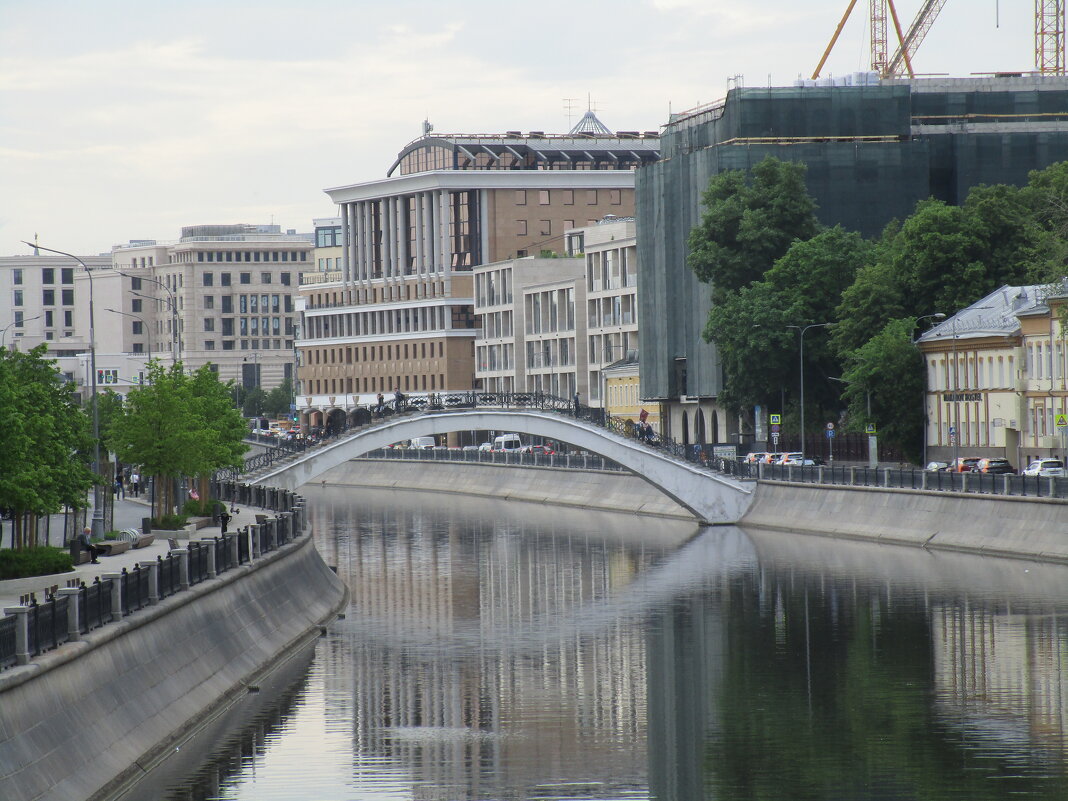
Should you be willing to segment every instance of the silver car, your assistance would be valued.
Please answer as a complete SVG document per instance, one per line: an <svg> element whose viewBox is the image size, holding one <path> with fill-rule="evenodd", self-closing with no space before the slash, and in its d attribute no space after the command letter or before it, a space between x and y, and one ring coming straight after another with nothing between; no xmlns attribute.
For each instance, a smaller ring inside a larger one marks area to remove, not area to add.
<svg viewBox="0 0 1068 801"><path fill-rule="evenodd" d="M1031 476L1052 477L1059 477L1064 475L1064 462L1058 459L1040 459L1032 462L1023 470L1023 475Z"/></svg>

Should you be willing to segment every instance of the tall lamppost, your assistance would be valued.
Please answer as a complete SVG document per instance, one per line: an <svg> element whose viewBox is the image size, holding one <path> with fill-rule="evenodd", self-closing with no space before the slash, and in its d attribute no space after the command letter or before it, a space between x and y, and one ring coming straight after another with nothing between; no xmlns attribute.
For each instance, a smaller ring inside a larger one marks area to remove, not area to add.
<svg viewBox="0 0 1068 801"><path fill-rule="evenodd" d="M6 333L11 327L17 325L20 327L26 323L40 318L43 315L38 315L28 318L24 318L21 320L16 320L4 327L0 333L0 349L6 348Z"/></svg>
<svg viewBox="0 0 1068 801"><path fill-rule="evenodd" d="M145 329L148 340L148 346L147 357L149 361L152 359L152 341L150 327L146 321L139 315L118 310L107 307L106 311L124 316L133 318L141 322Z"/></svg>
<svg viewBox="0 0 1068 801"><path fill-rule="evenodd" d="M84 268L89 281L89 329L90 351L91 393L93 412L93 426L94 456L93 471L99 479L101 466L100 453L99 410L97 392L97 382L93 277L91 269L81 258L69 253L47 248L35 243L22 242L27 245L36 249L54 253L72 258ZM92 536L100 538L104 533L102 490L99 480L94 483L94 506L91 527Z"/></svg>
<svg viewBox="0 0 1068 801"><path fill-rule="evenodd" d="M791 325L785 326L789 329L796 329L800 331L800 448L803 462L805 449L805 405L804 382L804 336L808 329L819 327L828 327L833 324L832 323L819 323L802 326Z"/></svg>
<svg viewBox="0 0 1068 801"><path fill-rule="evenodd" d="M161 297L142 294L131 290L131 294L141 298L162 302L168 305L171 311L172 323L171 337L172 341L172 356L175 364L180 360L182 349L181 335L179 325L179 313L174 290L164 282L154 277L136 275L128 272L116 271L126 277L150 282L159 286L168 293L168 297Z"/></svg>
<svg viewBox="0 0 1068 801"><path fill-rule="evenodd" d="M924 363L924 376L922 386L922 404L923 414L922 418L923 422L922 463L925 469L927 465L927 444L928 438L929 418L927 402L927 367L925 358ZM920 322L926 319L944 320L947 314L940 312L919 316L914 324L918 326Z"/></svg>

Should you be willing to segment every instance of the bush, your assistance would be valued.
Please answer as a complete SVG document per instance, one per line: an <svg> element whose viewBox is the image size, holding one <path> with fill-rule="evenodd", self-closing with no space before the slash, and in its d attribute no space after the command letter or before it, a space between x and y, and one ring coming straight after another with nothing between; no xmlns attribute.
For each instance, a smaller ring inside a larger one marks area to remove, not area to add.
<svg viewBox="0 0 1068 801"><path fill-rule="evenodd" d="M151 520L153 529L170 530L178 530L183 528L187 523L189 517L185 514L171 514L162 516L164 517Z"/></svg>
<svg viewBox="0 0 1068 801"><path fill-rule="evenodd" d="M211 499L205 498L200 500L188 499L183 506L183 513L188 516L211 516L213 505L218 502Z"/></svg>
<svg viewBox="0 0 1068 801"><path fill-rule="evenodd" d="M72 561L68 550L51 546L43 546L19 551L9 550L0 550L0 580L48 575L72 571Z"/></svg>
<svg viewBox="0 0 1068 801"><path fill-rule="evenodd" d="M111 541L119 539L119 532L115 530L112 530L105 533L103 539L106 541Z"/></svg>

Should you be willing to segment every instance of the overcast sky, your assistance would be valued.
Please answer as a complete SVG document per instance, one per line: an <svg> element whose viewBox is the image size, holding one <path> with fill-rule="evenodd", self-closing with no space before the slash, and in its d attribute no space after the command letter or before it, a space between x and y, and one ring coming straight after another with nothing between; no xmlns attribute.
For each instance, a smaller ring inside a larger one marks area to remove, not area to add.
<svg viewBox="0 0 1068 801"><path fill-rule="evenodd" d="M600 119L613 130L656 130L671 112L724 97L730 76L743 76L744 85L786 85L812 72L848 2L844 0L497 0L304 0L298 3L273 0L0 0L0 256L29 252L19 241L39 234L42 245L88 256L133 239L175 240L184 224L270 223L310 232L312 218L337 215L322 189L383 177L401 147L419 135L424 118L442 133L497 133L509 130L565 132L591 99ZM950 0L913 63L917 72L961 75L1033 68L1033 0ZM866 2L860 2L823 74L843 74L868 68ZM905 26L921 0L896 0Z"/></svg>

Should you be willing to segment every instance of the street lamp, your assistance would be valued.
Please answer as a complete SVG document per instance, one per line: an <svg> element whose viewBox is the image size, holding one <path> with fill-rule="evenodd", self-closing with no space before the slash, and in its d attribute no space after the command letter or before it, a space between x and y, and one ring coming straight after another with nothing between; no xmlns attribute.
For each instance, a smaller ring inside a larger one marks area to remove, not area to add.
<svg viewBox="0 0 1068 801"><path fill-rule="evenodd" d="M131 294L137 297L165 303L170 307L172 320L172 353L174 364L180 360L182 349L181 335L179 325L179 313L174 290L164 282L149 276L141 276L121 271L116 271L126 277L150 282L156 284L167 292L169 297L150 296L131 290Z"/></svg>
<svg viewBox="0 0 1068 801"><path fill-rule="evenodd" d="M147 322L139 315L110 308L107 308L106 311L124 316L127 316L135 319L141 322L145 329L148 340L148 347L147 356L148 360L152 360L152 344L150 328Z"/></svg>
<svg viewBox="0 0 1068 801"><path fill-rule="evenodd" d="M22 242L27 245L36 249L54 253L72 258L84 268L89 281L89 328L90 350L91 394L93 410L93 424L94 458L93 471L99 479L101 466L100 457L99 407L98 407L94 304L94 288L92 271L82 259L70 253L47 248L34 243ZM91 530L93 536L102 538L104 533L102 488L97 480L94 484L94 505Z"/></svg>
<svg viewBox="0 0 1068 801"><path fill-rule="evenodd" d="M785 326L789 329L796 329L800 331L800 448L803 462L805 447L805 406L804 383L804 336L808 329L819 327L829 327L834 323L819 323L802 326L791 325Z"/></svg>
<svg viewBox="0 0 1068 801"><path fill-rule="evenodd" d="M43 315L37 315L30 318L24 318L21 320L16 320L4 327L0 333L0 349L6 348L6 333L11 327L17 325L20 327L26 323L40 318Z"/></svg>
<svg viewBox="0 0 1068 801"><path fill-rule="evenodd" d="M923 373L924 371L922 404L923 412L923 424L922 461L923 467L926 468L927 464L927 448L929 421L927 398L927 367L925 358ZM944 320L947 314L940 312L919 316L914 324L918 326L920 322L926 319Z"/></svg>

